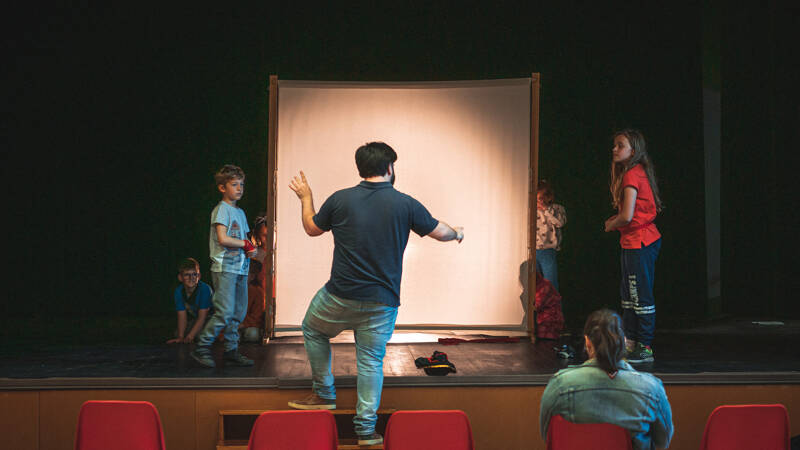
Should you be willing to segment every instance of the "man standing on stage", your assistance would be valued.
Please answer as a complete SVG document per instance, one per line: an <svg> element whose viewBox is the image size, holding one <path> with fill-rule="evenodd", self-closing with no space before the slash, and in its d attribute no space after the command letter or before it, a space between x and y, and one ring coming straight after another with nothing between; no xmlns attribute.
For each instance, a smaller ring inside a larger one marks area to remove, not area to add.
<svg viewBox="0 0 800 450"><path fill-rule="evenodd" d="M317 236L329 230L333 231L335 245L330 279L314 296L303 320L304 343L311 366L313 393L305 399L288 402L289 406L298 409L336 409L336 395L331 367L331 350L329 340L348 328L354 331L357 362L357 402L354 423L359 445L375 445L383 442L382 436L374 431L384 378L382 368L387 343L393 333L399 302L403 256L411 229L420 236L429 236L440 241L464 240L463 227L454 228L435 219L419 201L394 189L396 152L383 142L371 142L358 148L355 157L359 173L364 180L356 186L337 191L327 199L317 214L314 208L311 190L303 172L292 180L290 187L301 201L303 228L309 236Z"/></svg>

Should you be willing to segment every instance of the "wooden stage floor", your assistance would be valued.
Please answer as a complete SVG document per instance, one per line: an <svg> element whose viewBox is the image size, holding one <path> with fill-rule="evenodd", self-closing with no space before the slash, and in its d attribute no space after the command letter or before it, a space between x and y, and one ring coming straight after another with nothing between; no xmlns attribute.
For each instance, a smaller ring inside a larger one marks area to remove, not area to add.
<svg viewBox="0 0 800 450"><path fill-rule="evenodd" d="M6 359L0 368L0 390L28 390L86 388L284 388L310 388L310 370L300 336L283 333L266 345L243 344L240 351L256 361L254 367L232 367L221 364L215 369L201 368L189 356L192 345L156 346L88 346L53 352L34 352ZM561 368L583 361L580 336L563 337L561 341L541 340L531 344L524 336L517 343L464 343L446 346L436 341L440 338L476 339L511 334L507 332L398 330L388 346L384 366L385 386L506 386L545 385L552 374ZM727 323L686 330L659 330L655 343L656 363L636 367L657 375L667 384L800 384L800 359L795 351L800 344L800 322L787 322L781 326L765 326L746 321L732 321ZM333 368L337 387L355 387L356 364L352 334L343 334L333 342ZM431 355L434 350L445 351L459 372L443 377L426 376L414 363L414 358ZM560 343L568 343L576 349L576 358L571 360L558 359L554 347ZM221 346L214 344L215 357L221 362Z"/></svg>
<svg viewBox="0 0 800 450"><path fill-rule="evenodd" d="M78 412L86 400L143 400L152 402L160 412L168 449L205 450L220 448L222 411L287 409L287 401L304 396L311 385L310 370L300 336L282 336L266 345L244 344L241 351L256 360L255 367L200 368L188 355L192 346L112 346L94 345L54 350L17 349L0 364L0 429L8 449L63 450L72 449ZM538 430L540 398L551 375L566 365L580 363L582 359L564 360L557 358L553 341L505 343L464 343L449 347L437 342L438 337L481 338L474 329L471 335L445 331L426 332L398 331L387 349L382 408L401 410L420 409L460 409L469 416L477 449L545 449L545 444ZM656 363L638 367L662 378L672 407L676 433L670 448L691 449L699 446L708 415L720 404L783 403L792 417L800 416L800 359L795 352L800 342L800 322L777 327L755 325L746 320L688 330L659 330L655 342ZM351 410L356 401L354 347L351 336L344 335L333 343L338 407ZM446 352L459 371L444 377L427 376L413 364L416 357L429 356L435 349ZM581 353L579 336L563 338ZM340 438L353 431L348 423L341 425ZM790 434L800 434L800 421L794 420Z"/></svg>

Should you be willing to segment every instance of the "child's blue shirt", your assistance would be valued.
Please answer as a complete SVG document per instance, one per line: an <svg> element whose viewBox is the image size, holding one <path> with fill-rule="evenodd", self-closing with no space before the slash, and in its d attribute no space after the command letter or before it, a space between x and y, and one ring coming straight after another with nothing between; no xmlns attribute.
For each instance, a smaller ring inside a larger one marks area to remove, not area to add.
<svg viewBox="0 0 800 450"><path fill-rule="evenodd" d="M185 311L189 314L196 317L200 309L209 309L209 314L213 311L212 304L212 299L213 291L211 287L202 281L199 281L197 286L191 296L186 297L183 285L177 286L174 292L175 311Z"/></svg>

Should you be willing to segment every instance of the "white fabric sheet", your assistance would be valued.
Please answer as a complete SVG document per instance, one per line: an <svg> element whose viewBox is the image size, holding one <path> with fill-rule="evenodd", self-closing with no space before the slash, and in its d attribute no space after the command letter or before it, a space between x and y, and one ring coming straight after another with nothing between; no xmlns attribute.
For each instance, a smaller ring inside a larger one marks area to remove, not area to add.
<svg viewBox="0 0 800 450"><path fill-rule="evenodd" d="M281 328L298 326L313 295L329 278L333 246L332 233L313 238L306 235L301 225L300 202L288 187L292 176L303 170L309 181L317 208L334 192L360 183L354 157L356 148L369 141L385 141L397 151L395 188L418 199L440 221L465 228L465 240L460 244L419 237L412 232L405 254L398 326L416 324L466 326L524 326L524 315L520 266L528 257L528 195L530 136L530 79L471 82L387 84L279 82L277 171L276 322Z"/></svg>

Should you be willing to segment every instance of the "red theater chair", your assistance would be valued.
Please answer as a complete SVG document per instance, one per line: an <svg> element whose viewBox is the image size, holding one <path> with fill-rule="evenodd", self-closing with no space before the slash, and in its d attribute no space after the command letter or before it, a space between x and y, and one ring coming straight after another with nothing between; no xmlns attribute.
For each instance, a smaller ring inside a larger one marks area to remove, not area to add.
<svg viewBox="0 0 800 450"><path fill-rule="evenodd" d="M574 450L583 449L606 450L632 450L632 443L628 431L616 425L603 423L581 424L576 424L568 421L560 415L556 415L551 418L548 429L547 450Z"/></svg>
<svg viewBox="0 0 800 450"><path fill-rule="evenodd" d="M256 421L251 432L247 450L336 450L338 446L337 428L334 416L330 411L324 410L287 410L285 411L268 411L261 414Z"/></svg>
<svg viewBox="0 0 800 450"><path fill-rule="evenodd" d="M743 449L776 450L789 450L789 420L786 408L780 404L770 405L726 405L717 407L710 415L706 425L700 450L714 450L718 449L733 450Z"/></svg>
<svg viewBox="0 0 800 450"><path fill-rule="evenodd" d="M455 410L429 410L427 411L397 411L390 416L386 429L384 446L384 450L474 450L471 427L467 416L463 411Z"/></svg>
<svg viewBox="0 0 800 450"><path fill-rule="evenodd" d="M165 450L162 426L158 412L151 403L139 401L87 401L82 406L79 414L74 449L79 450L103 450L107 449L124 450Z"/></svg>

